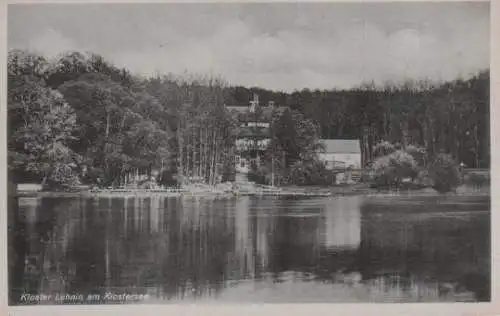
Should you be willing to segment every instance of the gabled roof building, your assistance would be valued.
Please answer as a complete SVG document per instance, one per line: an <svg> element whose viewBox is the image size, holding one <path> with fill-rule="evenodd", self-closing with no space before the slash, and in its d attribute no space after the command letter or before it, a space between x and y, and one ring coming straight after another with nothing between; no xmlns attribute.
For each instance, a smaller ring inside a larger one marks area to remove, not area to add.
<svg viewBox="0 0 500 316"><path fill-rule="evenodd" d="M226 106L226 109L236 117L239 125L237 130L236 151L235 161L237 173L246 174L250 171L251 163L260 163L260 158L264 153L271 139L271 134L270 125L274 115L283 113L288 107L278 106L272 101L265 105L260 105L256 94L248 106Z"/></svg>

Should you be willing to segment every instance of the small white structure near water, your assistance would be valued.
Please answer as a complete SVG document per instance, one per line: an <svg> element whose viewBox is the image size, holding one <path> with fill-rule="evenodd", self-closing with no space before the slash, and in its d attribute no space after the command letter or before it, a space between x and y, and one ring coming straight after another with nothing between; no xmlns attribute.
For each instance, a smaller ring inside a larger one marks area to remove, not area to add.
<svg viewBox="0 0 500 316"><path fill-rule="evenodd" d="M344 170L337 175L337 183L348 182L352 182L352 177L351 170L361 170L361 148L359 140L331 139L321 139L320 142L324 147L319 154L319 158L326 163L327 168L331 170Z"/></svg>

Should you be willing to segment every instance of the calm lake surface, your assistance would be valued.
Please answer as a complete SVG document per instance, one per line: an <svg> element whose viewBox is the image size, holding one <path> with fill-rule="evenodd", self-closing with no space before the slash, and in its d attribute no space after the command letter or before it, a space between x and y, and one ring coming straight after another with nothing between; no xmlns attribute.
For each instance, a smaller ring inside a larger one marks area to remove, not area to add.
<svg viewBox="0 0 500 316"><path fill-rule="evenodd" d="M70 304L220 302L420 302L443 301L490 301L490 197L366 197L347 197L313 199L257 198L250 197L230 198L160 197L138 198L21 198L18 202L16 221L10 223L17 236L10 244L15 254L10 260L17 262L9 275L14 304L54 304L63 301ZM118 294L143 294L123 300ZM26 293L43 295L29 298Z"/></svg>

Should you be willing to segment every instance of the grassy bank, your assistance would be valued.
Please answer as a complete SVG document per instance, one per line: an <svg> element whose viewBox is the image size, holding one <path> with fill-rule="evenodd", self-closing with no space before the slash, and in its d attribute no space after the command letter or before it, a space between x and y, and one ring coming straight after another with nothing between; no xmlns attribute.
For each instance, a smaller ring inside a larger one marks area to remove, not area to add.
<svg viewBox="0 0 500 316"><path fill-rule="evenodd" d="M18 187L17 195L21 197L79 197L83 196L110 197L137 197L160 196L170 197L181 196L211 196L252 195L256 196L265 195L292 196L355 196L359 195L366 196L405 196L409 195L414 196L490 196L490 186L475 187L462 185L453 192L441 194L430 188L410 188L397 190L372 188L369 184L357 183L357 184L326 186L287 186L274 188L258 186L249 189L245 188L226 187L222 188L210 187L187 187L183 189L160 189L156 190L124 189L108 189L92 191L87 187L76 187L69 191L62 192L48 191L24 190Z"/></svg>

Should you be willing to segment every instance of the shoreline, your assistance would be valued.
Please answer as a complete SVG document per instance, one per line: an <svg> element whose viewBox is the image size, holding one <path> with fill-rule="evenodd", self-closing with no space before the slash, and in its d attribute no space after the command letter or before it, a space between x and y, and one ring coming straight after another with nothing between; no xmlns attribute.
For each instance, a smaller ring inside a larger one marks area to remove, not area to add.
<svg viewBox="0 0 500 316"><path fill-rule="evenodd" d="M441 194L429 188L418 189L392 190L385 189L383 190L374 189L365 184L354 184L352 185L325 187L278 187L271 189L265 189L235 191L221 191L199 190L194 191L184 190L153 189L149 190L137 190L133 189L129 190L118 189L114 190L85 190L68 192L60 191L28 191L18 190L15 197L59 197L63 198L80 197L102 197L106 198L121 197L129 198L132 197L151 197L155 196L166 197L245 197L294 197L327 198L347 196L383 197L398 196L402 197L409 196L440 196L444 197L449 196L491 196L490 187L475 188L462 186L458 188L453 192Z"/></svg>

